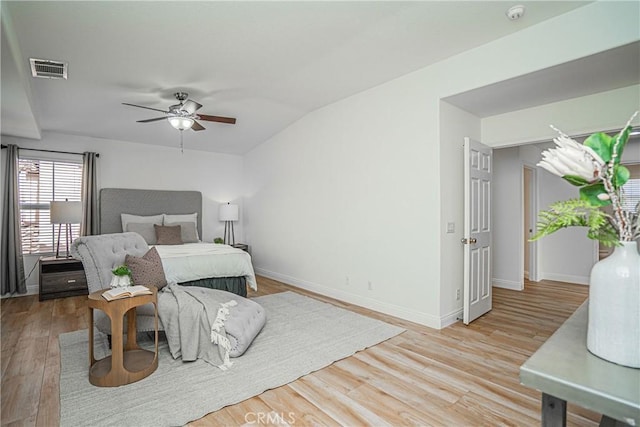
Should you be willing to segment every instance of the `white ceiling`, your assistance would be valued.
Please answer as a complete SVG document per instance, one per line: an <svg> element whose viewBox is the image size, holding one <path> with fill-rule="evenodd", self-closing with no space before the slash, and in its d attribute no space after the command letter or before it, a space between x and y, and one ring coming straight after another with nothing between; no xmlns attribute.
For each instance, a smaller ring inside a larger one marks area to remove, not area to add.
<svg viewBox="0 0 640 427"><path fill-rule="evenodd" d="M135 121L159 116L163 114L121 105L125 102L163 109L174 103L173 93L179 90L204 105L200 113L236 117L237 125L201 122L207 130L184 132L185 148L239 154L245 153L312 110L581 6L589 2L567 1L524 1L527 11L521 21L509 21L504 13L514 2L493 1L409 2L393 1L371 2L188 2L184 1L150 2L105 1L61 2L2 1L2 134L38 138L40 130L177 147L180 134L165 121L143 124ZM541 95L535 102L544 103L544 82L559 75L551 72L534 76L535 86L525 77L454 98L450 101L482 117L528 106L514 105L512 91L519 91L522 99L532 99L531 94ZM553 86L553 96L612 89L633 79L626 75L610 77L610 73L594 72L573 88L563 84ZM69 62L69 80L35 79L29 75L29 57ZM500 96L487 97L486 90ZM493 99L489 105L480 99Z"/></svg>

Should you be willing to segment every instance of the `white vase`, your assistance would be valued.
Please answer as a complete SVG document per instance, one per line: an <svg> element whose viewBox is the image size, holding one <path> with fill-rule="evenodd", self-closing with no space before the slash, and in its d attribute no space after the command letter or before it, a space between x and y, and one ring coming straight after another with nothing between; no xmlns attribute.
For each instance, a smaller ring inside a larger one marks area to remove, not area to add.
<svg viewBox="0 0 640 427"><path fill-rule="evenodd" d="M629 367L640 368L640 256L636 242L621 242L622 246L616 247L613 254L595 264L591 271L588 308L589 312L587 340L587 347L590 352L601 358L614 363Z"/></svg>
<svg viewBox="0 0 640 427"><path fill-rule="evenodd" d="M125 287L130 286L131 282L130 277L127 275L122 276L112 275L112 279L110 283L110 287L113 288Z"/></svg>

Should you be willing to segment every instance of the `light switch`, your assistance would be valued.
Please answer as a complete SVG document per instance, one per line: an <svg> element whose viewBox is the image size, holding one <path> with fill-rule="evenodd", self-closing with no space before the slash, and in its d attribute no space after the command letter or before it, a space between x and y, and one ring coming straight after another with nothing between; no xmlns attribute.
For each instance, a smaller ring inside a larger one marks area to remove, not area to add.
<svg viewBox="0 0 640 427"><path fill-rule="evenodd" d="M455 231L455 223L453 222L448 222L447 225L447 233L454 233Z"/></svg>

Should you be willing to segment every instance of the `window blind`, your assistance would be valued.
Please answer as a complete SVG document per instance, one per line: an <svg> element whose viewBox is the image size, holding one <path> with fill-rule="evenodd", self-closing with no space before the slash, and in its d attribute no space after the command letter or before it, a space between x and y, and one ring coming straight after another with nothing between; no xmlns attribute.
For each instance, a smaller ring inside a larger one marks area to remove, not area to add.
<svg viewBox="0 0 640 427"><path fill-rule="evenodd" d="M623 207L625 210L634 211L638 203L640 203L640 164L624 165L629 169L630 173L630 178L622 187L623 192L624 196L623 201Z"/></svg>
<svg viewBox="0 0 640 427"><path fill-rule="evenodd" d="M79 162L42 159L20 158L18 183L19 189L21 228L23 254L38 254L55 252L55 246L58 236L58 226L50 223L50 201L81 201L82 169L82 164ZM72 233L72 240L79 236L80 225L74 223L71 227ZM65 225L61 227L61 243L64 242Z"/></svg>

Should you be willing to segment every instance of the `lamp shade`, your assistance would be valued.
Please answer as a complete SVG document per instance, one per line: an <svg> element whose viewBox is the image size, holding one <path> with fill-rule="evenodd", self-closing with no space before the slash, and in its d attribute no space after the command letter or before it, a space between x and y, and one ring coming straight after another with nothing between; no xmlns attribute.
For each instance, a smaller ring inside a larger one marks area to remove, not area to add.
<svg viewBox="0 0 640 427"><path fill-rule="evenodd" d="M228 203L226 204L220 205L219 212L219 221L237 221L239 218L239 212L238 205L233 205Z"/></svg>
<svg viewBox="0 0 640 427"><path fill-rule="evenodd" d="M81 222L82 214L82 206L80 201L50 201L50 222L53 224L77 224Z"/></svg>

